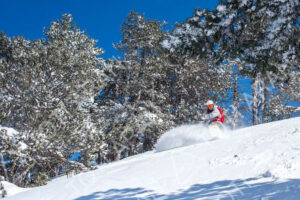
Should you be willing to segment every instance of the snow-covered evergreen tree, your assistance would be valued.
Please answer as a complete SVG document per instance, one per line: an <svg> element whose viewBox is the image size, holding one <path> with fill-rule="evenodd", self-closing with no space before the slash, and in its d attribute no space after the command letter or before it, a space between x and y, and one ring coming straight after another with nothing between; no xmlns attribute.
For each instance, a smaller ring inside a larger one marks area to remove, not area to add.
<svg viewBox="0 0 300 200"><path fill-rule="evenodd" d="M193 55L212 58L218 63L234 60L240 58L243 63L243 68L240 72L243 76L253 78L252 91L253 96L252 101L253 123L256 124L261 122L266 100L265 91L268 87L267 73L274 72L279 77L281 71L285 71L286 75L290 69L298 74L300 68L295 65L299 59L299 35L297 31L299 28L299 12L300 8L299 1L291 1L287 0L279 1L253 1L231 0L229 1L221 1L215 10L210 11L206 10L196 10L193 16L183 23L179 25L163 43L164 46L172 51L183 52Z"/></svg>
<svg viewBox="0 0 300 200"><path fill-rule="evenodd" d="M105 66L104 71L107 74L106 83L98 99L98 104L95 109L96 119L100 118L101 126L106 135L106 145L104 145L106 156L108 161L115 160L152 149L160 134L172 126L173 122L171 117L164 113L161 107L165 100L166 92L162 91L165 89L163 84L167 76L164 72L163 66L156 63L158 59L157 55L161 49L159 43L163 37L162 26L156 21L147 19L132 10L121 28L123 39L116 47L125 54L123 60L115 61L108 61Z"/></svg>
<svg viewBox="0 0 300 200"><path fill-rule="evenodd" d="M11 151L14 145L7 145L19 140L16 136L1 138L3 145L2 153L6 154L11 170L7 179L11 182L24 186L30 184L41 185L51 177L77 170L81 170L91 165L95 158L94 154L102 144L102 138L101 131L97 129L89 114L94 97L100 87L102 79L102 73L99 67L102 61L98 56L102 54L103 50L96 47L96 41L90 38L75 26L71 15L65 14L62 19L52 23L49 29L45 30L46 39L31 41L26 40L22 37L9 38L3 34L0 38L0 56L1 106L1 126L15 127L20 133L22 142L28 146L26 150ZM73 153L82 153L77 163L69 161ZM4 169L0 175L6 174Z"/></svg>

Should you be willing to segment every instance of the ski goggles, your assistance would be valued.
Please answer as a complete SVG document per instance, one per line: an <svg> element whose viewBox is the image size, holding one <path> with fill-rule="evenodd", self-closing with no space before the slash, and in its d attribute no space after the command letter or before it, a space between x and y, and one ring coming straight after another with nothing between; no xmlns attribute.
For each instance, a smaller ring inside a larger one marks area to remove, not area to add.
<svg viewBox="0 0 300 200"><path fill-rule="evenodd" d="M210 104L206 106L211 109L212 108L214 107L214 104Z"/></svg>

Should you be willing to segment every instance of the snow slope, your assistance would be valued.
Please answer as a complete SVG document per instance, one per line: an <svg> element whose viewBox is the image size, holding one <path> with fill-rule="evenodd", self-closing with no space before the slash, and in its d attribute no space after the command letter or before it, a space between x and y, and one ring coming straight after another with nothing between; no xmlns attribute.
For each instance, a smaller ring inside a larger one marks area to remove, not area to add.
<svg viewBox="0 0 300 200"><path fill-rule="evenodd" d="M97 170L68 177L62 177L51 181L48 185L31 189L6 199L9 200L66 200L70 199L79 200L103 200L166 199L170 200L219 199L258 199L296 200L300 199L300 117L292 119L255 126L225 133L226 137L215 140L208 139L196 140L201 143L188 142L189 146L158 152L152 151L99 167ZM176 132L179 136L178 129L184 134L189 134L189 130L193 135L198 130L194 127L185 126L168 132L168 135ZM169 146L165 143L160 143L163 147Z"/></svg>

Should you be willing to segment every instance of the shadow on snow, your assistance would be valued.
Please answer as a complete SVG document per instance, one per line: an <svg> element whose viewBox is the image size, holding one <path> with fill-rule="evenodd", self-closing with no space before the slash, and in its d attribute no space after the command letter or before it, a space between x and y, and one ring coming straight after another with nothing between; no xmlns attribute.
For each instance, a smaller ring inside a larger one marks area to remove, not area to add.
<svg viewBox="0 0 300 200"><path fill-rule="evenodd" d="M190 187L189 189L180 191L178 193L165 195L159 194L154 194L153 191L142 189L144 188L137 188L113 189L102 192L96 192L89 195L80 197L74 200L146 200L186 200L205 199L240 200L259 200L263 199L268 200L268 199L277 200L292 200L299 199L300 195L300 179L292 179L279 182L275 180L266 182L254 183L260 181L257 177L244 180L230 180L220 181L209 184L197 184Z"/></svg>

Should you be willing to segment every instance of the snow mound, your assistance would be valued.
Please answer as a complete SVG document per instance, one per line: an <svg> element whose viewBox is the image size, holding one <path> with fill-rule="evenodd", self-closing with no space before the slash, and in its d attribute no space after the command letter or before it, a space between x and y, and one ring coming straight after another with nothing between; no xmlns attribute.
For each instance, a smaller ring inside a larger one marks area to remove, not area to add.
<svg viewBox="0 0 300 200"><path fill-rule="evenodd" d="M191 145L205 142L225 137L228 130L221 130L217 128L209 128L205 126L202 124L196 124L194 125L184 125L170 130L163 134L157 142L155 146L156 153L157 152L159 152L168 150L180 147L188 146Z"/></svg>
<svg viewBox="0 0 300 200"><path fill-rule="evenodd" d="M22 192L29 190L31 189L27 188L22 188L15 185L6 181L1 181L2 185L4 188L4 189L7 193L7 195L5 196L9 197L19 193Z"/></svg>

